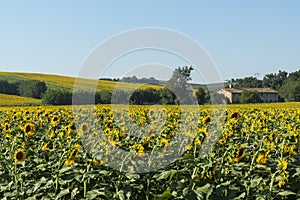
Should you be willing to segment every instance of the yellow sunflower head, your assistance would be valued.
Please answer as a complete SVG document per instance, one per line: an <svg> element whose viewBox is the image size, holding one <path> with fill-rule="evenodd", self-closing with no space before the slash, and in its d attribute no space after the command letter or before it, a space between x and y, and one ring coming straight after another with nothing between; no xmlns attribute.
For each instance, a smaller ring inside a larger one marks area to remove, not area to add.
<svg viewBox="0 0 300 200"><path fill-rule="evenodd" d="M74 163L74 159L69 158L65 161L65 165L73 165Z"/></svg>
<svg viewBox="0 0 300 200"><path fill-rule="evenodd" d="M89 129L89 127L87 123L84 123L81 125L81 129L80 130L84 133L88 131Z"/></svg>
<svg viewBox="0 0 300 200"><path fill-rule="evenodd" d="M49 141L43 145L42 149L45 150L45 151L50 149L51 141Z"/></svg>
<svg viewBox="0 0 300 200"><path fill-rule="evenodd" d="M54 127L58 125L59 121L59 118L56 116L53 117L51 123L53 127L54 125Z"/></svg>
<svg viewBox="0 0 300 200"><path fill-rule="evenodd" d="M29 134L34 132L34 128L35 128L34 124L30 123L27 123L24 128L24 133L31 135L32 134Z"/></svg>
<svg viewBox="0 0 300 200"><path fill-rule="evenodd" d="M23 162L25 160L26 156L26 154L24 150L23 149L19 149L15 152L14 157L14 159L16 163L19 162Z"/></svg>
<svg viewBox="0 0 300 200"><path fill-rule="evenodd" d="M81 145L77 144L73 147L73 149L69 157L70 158L71 158L77 155L77 154L80 150L81 149Z"/></svg>
<svg viewBox="0 0 300 200"><path fill-rule="evenodd" d="M10 129L10 124L9 123L5 123L3 126L3 130L5 131L9 131Z"/></svg>

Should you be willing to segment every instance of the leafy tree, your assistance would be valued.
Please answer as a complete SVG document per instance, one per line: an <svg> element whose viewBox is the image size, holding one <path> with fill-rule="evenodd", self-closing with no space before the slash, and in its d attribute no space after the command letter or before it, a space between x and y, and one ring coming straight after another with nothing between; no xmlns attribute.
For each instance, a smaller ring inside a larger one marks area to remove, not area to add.
<svg viewBox="0 0 300 200"><path fill-rule="evenodd" d="M242 93L239 99L240 103L261 103L262 101L258 92L256 91L246 91L242 92Z"/></svg>
<svg viewBox="0 0 300 200"><path fill-rule="evenodd" d="M13 83L9 83L9 82L4 80L0 80L0 93L5 94L11 94L18 95L19 93L18 91L19 83L15 82Z"/></svg>
<svg viewBox="0 0 300 200"><path fill-rule="evenodd" d="M71 103L75 105L85 105L94 104L100 102L100 94L99 97L92 92L93 91L87 91L79 90L77 91L73 91L71 95L72 95L72 101ZM68 97L70 95L67 93L71 93L71 91L66 90L62 90L62 92L65 92ZM60 90L59 92L61 92Z"/></svg>
<svg viewBox="0 0 300 200"><path fill-rule="evenodd" d="M72 95L71 91L64 89L47 89L45 93L42 96L42 103L48 105L71 105L72 103Z"/></svg>
<svg viewBox="0 0 300 200"><path fill-rule="evenodd" d="M196 93L197 101L198 99L198 104L202 105L206 103L208 103L209 99L207 92L201 87L199 87Z"/></svg>
<svg viewBox="0 0 300 200"><path fill-rule="evenodd" d="M288 77L285 81L285 83L297 81L300 81L300 70L297 71L289 73Z"/></svg>
<svg viewBox="0 0 300 200"><path fill-rule="evenodd" d="M212 104L223 104L227 102L227 101L226 97L222 94L220 94L214 91L212 91L211 93L210 91L209 98L209 103Z"/></svg>
<svg viewBox="0 0 300 200"><path fill-rule="evenodd" d="M274 74L272 73L265 75L262 81L263 87L269 87L274 89L278 89L279 88L283 85L285 80L287 79L288 75L288 73L284 71L279 70L278 74L274 73Z"/></svg>
<svg viewBox="0 0 300 200"><path fill-rule="evenodd" d="M100 103L105 104L110 104L111 102L112 93L110 91L106 90L102 90L99 95L100 95Z"/></svg>
<svg viewBox="0 0 300 200"><path fill-rule="evenodd" d="M160 104L167 105L171 105L175 104L175 101L176 97L174 93L168 88L162 88L164 89L160 89L159 92L160 100Z"/></svg>
<svg viewBox="0 0 300 200"><path fill-rule="evenodd" d="M296 101L300 101L300 81L290 81L282 86L279 90L279 95L286 101L291 101L289 102Z"/></svg>
<svg viewBox="0 0 300 200"><path fill-rule="evenodd" d="M167 88L169 88L172 92L176 94L176 98L175 103L178 104L189 104L194 103L193 100L193 95L191 91L189 90L188 89L188 81L192 80L191 79L191 71L194 69L191 67L186 66L184 67L180 67L176 68L172 75L171 79L167 82Z"/></svg>
<svg viewBox="0 0 300 200"><path fill-rule="evenodd" d="M130 96L129 92L121 90L116 90L112 93L111 102L113 104L128 104L130 100Z"/></svg>
<svg viewBox="0 0 300 200"><path fill-rule="evenodd" d="M234 84L233 83L234 87L244 88L242 87L251 88L256 88L254 87L258 88L262 87L262 81L257 79L258 78L252 77L244 77L246 78L238 79L231 79L231 80Z"/></svg>
<svg viewBox="0 0 300 200"><path fill-rule="evenodd" d="M146 104L157 104L160 100L160 96L158 90L157 90L153 88L147 88L143 90L141 89L134 91L135 92L131 95L130 102L134 104L141 104L139 105Z"/></svg>
<svg viewBox="0 0 300 200"><path fill-rule="evenodd" d="M47 90L46 84L43 82L35 80L25 80L27 81L22 81L20 82L18 90L19 90L19 94L22 96L34 98L41 98L43 93Z"/></svg>

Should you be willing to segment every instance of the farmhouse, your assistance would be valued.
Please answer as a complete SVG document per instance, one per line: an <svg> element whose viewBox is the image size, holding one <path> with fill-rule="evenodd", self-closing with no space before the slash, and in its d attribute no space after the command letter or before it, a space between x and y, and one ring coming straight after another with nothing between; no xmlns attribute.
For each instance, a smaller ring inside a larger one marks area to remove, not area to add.
<svg viewBox="0 0 300 200"><path fill-rule="evenodd" d="M218 91L219 94L223 94L228 99L230 103L237 103L239 100L240 95L241 97L242 92L247 91L257 91L260 95L261 100L266 103L271 102L278 102L278 92L270 88L225 88Z"/></svg>

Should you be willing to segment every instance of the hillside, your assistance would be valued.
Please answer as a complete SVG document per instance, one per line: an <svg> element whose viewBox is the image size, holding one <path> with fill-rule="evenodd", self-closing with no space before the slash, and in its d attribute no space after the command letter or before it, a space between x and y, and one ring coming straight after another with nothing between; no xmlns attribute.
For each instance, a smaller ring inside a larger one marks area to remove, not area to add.
<svg viewBox="0 0 300 200"><path fill-rule="evenodd" d="M0 72L0 80L6 80L10 82L12 82L20 80L35 80L44 81L47 85L49 87L61 87L69 89L71 89L74 87L75 77L64 76L48 74L30 73L8 72ZM98 81L97 91L100 91L105 89L108 90L113 90L115 87L117 83L118 85L118 89L127 91L133 89L137 88L144 89L148 87L157 88L155 89L162 88L162 86L154 85L135 84L122 82L116 82L104 80L100 80L80 79L82 84L81 85L79 89L91 89L94 85L96 80L97 81Z"/></svg>
<svg viewBox="0 0 300 200"><path fill-rule="evenodd" d="M42 104L40 99L38 99L23 97L14 95L0 94L0 106L16 106L33 105L40 105Z"/></svg>

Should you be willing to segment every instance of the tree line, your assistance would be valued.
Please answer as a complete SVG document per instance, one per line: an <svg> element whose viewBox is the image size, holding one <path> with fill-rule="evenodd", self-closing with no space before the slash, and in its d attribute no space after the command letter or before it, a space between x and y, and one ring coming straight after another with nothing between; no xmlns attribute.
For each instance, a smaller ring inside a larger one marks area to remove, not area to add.
<svg viewBox="0 0 300 200"><path fill-rule="evenodd" d="M194 95L194 89L187 83L191 80L191 73L194 67L188 66L179 67L174 70L170 80L166 82L166 87L159 89L155 89L150 87L146 89L138 89L134 91L125 91L121 90L112 92L108 90L97 91L96 93L85 91L73 91L70 89L59 87L52 87L48 88L44 82L36 80L24 80L13 82L9 82L4 80L0 80L0 93L17 95L27 97L42 99L43 104L50 105L92 104L108 104L112 103L121 104L135 104L139 105L154 104L195 104L224 103L229 101L224 96L216 92L209 92L200 86L196 91ZM240 79L232 79L226 83L227 85L231 84L235 87L246 87L250 88L261 87L269 87L279 91L279 101L300 101L300 70L290 73L282 71L265 75L263 79L260 80L254 77L247 77ZM240 103L257 103L261 102L258 92L253 91L243 92L240 98ZM121 81L126 80L129 82L136 81L136 83L145 82L156 82L157 80L153 78L145 79L138 79L135 77L128 77L120 80Z"/></svg>
<svg viewBox="0 0 300 200"><path fill-rule="evenodd" d="M45 92L47 89L47 87L45 83L40 81L34 80L24 80L10 83L10 82L4 80L0 80L0 93L5 94L17 95L26 97L37 98L42 98L42 96Z"/></svg>
<svg viewBox="0 0 300 200"><path fill-rule="evenodd" d="M257 78L252 76L239 79L232 79L228 81L228 85L230 84L238 88L244 87L253 88L271 88L278 91L279 97L279 101L287 101L285 102L294 101L300 101L300 70L294 72L288 73L289 72L279 70L279 72L278 73L274 73L266 74L263 78L262 80L258 79Z"/></svg>

